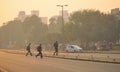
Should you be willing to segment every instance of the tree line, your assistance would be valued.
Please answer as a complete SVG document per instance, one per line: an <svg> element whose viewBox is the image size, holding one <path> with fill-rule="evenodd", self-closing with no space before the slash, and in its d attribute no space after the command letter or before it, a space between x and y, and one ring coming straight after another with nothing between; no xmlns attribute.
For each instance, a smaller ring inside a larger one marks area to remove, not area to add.
<svg viewBox="0 0 120 72"><path fill-rule="evenodd" d="M109 13L103 13L97 10L86 10L88 9L84 10L76 11L70 14L69 18L69 22L64 22L64 25L62 25L62 17L60 16L56 18L55 17L51 17L49 20L49 25L42 23L41 19L38 17L34 15L25 19L24 22L23 22L16 20L10 21L8 22L0 28L0 46L2 47L6 47L9 45L20 46L18 47L24 46L26 42L38 43L40 42L44 44L51 44L55 41L57 40L58 41L65 44L73 42L90 42L105 41L112 42L116 43L119 39L119 35L120 29L119 30L120 25L120 21L117 20L115 16Z"/></svg>

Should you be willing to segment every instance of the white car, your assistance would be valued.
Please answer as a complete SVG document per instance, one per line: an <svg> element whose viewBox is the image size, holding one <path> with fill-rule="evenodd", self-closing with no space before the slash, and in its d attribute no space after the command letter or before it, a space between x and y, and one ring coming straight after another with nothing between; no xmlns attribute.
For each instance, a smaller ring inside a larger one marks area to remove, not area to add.
<svg viewBox="0 0 120 72"><path fill-rule="evenodd" d="M76 45L68 45L66 48L66 52L81 52L82 50L82 48Z"/></svg>

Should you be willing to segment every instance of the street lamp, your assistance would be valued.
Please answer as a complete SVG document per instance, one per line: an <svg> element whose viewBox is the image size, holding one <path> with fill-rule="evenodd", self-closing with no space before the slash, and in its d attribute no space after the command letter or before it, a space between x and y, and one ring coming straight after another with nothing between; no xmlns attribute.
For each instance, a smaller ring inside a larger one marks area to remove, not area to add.
<svg viewBox="0 0 120 72"><path fill-rule="evenodd" d="M57 5L57 6L62 8L62 32L64 35L64 21L63 14L64 6L69 6L67 5Z"/></svg>

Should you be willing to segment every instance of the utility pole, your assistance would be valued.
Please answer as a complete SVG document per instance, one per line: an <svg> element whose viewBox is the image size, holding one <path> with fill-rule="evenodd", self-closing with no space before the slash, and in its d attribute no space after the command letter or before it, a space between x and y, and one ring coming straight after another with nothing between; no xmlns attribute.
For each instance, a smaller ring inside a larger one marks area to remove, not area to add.
<svg viewBox="0 0 120 72"><path fill-rule="evenodd" d="M64 15L63 17L64 13L63 15L64 7L65 6L69 6L67 5L58 5L56 6L61 7L62 11L62 32L64 35Z"/></svg>

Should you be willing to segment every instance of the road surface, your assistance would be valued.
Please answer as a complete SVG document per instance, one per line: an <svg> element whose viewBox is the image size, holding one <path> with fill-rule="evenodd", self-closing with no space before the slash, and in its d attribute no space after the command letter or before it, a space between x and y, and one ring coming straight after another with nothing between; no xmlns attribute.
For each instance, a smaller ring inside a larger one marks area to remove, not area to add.
<svg viewBox="0 0 120 72"><path fill-rule="evenodd" d="M45 57L42 59L39 58L39 56L36 60L35 56L27 56L27 57L24 55L18 54L14 54L2 52L0 52L0 67L8 71L9 72L120 72L120 64L103 63L95 62L84 61L70 60L66 59L52 58Z"/></svg>

